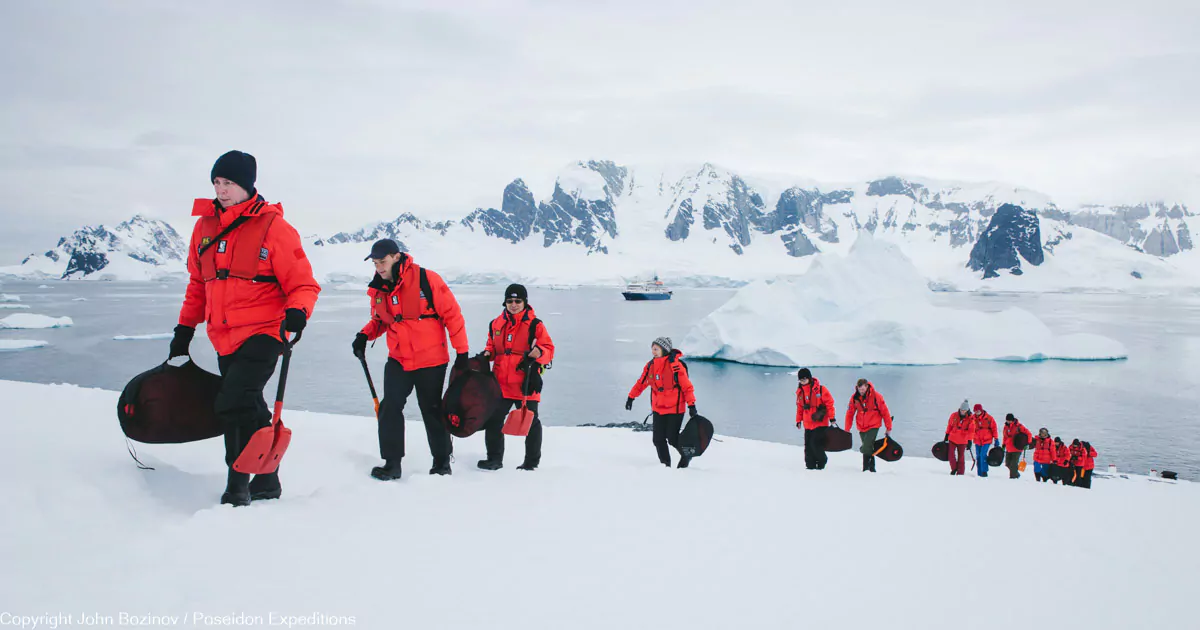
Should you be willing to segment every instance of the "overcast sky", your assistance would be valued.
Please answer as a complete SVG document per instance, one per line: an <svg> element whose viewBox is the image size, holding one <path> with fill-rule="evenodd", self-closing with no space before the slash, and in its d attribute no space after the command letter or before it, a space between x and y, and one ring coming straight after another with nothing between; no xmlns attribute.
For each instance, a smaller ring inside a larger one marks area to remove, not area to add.
<svg viewBox="0 0 1200 630"><path fill-rule="evenodd" d="M824 181L858 181L895 172L946 179L1006 181L1046 192L1062 205L1158 199L1200 201L1200 2L1057 1L837 2L666 0L355 2L317 1L4 0L0 2L0 46L4 83L0 96L1 264L10 264L83 224L118 222L139 212L187 224L192 198L212 195L207 175L217 155L234 147L258 156L260 190L283 204L302 234L323 234L409 211L429 217L460 217L477 206L498 206L504 185L518 176L538 183L574 159L610 159L624 164L710 161L746 173L781 173Z"/></svg>

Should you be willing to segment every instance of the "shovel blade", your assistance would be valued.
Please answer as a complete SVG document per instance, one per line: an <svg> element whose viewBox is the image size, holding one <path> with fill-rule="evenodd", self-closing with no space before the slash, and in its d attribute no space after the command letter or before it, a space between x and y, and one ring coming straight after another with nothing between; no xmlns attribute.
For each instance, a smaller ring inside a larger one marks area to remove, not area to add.
<svg viewBox="0 0 1200 630"><path fill-rule="evenodd" d="M534 412L524 407L519 407L509 413L502 428L502 433L506 435L521 437L527 436L531 427L534 417Z"/></svg>
<svg viewBox="0 0 1200 630"><path fill-rule="evenodd" d="M278 420L270 426L264 427L255 432L242 452L234 462L233 467L235 471L250 474L268 474L276 471L291 441L292 431L283 425L282 421Z"/></svg>

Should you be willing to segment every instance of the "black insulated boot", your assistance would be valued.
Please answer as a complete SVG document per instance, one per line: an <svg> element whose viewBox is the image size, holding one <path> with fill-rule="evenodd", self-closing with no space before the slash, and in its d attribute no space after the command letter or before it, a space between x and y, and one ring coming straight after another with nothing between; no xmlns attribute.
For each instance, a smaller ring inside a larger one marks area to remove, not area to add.
<svg viewBox="0 0 1200 630"><path fill-rule="evenodd" d="M278 470L273 473L255 475L249 483L249 487L250 497L252 501L280 499L281 493L281 485Z"/></svg>
<svg viewBox="0 0 1200 630"><path fill-rule="evenodd" d="M448 460L444 460L442 461L435 461L429 472L430 475L452 475L452 470Z"/></svg>
<svg viewBox="0 0 1200 630"><path fill-rule="evenodd" d="M536 470L539 464L538 462L526 461L516 468L519 470L531 471Z"/></svg>
<svg viewBox="0 0 1200 630"><path fill-rule="evenodd" d="M401 463L398 458L397 460L388 460L384 466L374 467L371 471L371 476L376 479L383 481L389 481L401 478Z"/></svg>
<svg viewBox="0 0 1200 630"><path fill-rule="evenodd" d="M677 468L688 468L690 463L691 458L687 457L682 457L678 463Z"/></svg>
<svg viewBox="0 0 1200 630"><path fill-rule="evenodd" d="M502 461L486 459L484 460L479 460L477 464L478 468L485 470L490 470L492 471L501 469L503 466Z"/></svg>
<svg viewBox="0 0 1200 630"><path fill-rule="evenodd" d="M250 478L249 474L236 472L231 466L228 471L227 485L226 489L221 498L221 505L245 506L249 505L251 501L249 486Z"/></svg>

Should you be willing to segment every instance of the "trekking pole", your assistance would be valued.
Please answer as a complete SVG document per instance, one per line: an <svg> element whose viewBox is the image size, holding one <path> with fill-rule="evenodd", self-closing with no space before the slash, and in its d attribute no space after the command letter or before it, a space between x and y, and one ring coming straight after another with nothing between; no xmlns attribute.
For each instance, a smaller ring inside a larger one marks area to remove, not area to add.
<svg viewBox="0 0 1200 630"><path fill-rule="evenodd" d="M369 372L369 368L365 356L359 358L362 365L374 404L375 413L378 421L380 405L376 390L373 384L373 381Z"/></svg>

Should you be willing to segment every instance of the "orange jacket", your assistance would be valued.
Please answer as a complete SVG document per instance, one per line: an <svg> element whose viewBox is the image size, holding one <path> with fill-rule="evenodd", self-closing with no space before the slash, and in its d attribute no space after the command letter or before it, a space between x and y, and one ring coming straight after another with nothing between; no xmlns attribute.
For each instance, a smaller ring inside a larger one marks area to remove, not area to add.
<svg viewBox="0 0 1200 630"><path fill-rule="evenodd" d="M1055 445L1052 437L1034 437L1034 444L1035 448L1034 459L1035 463L1050 464L1054 463L1055 455Z"/></svg>
<svg viewBox="0 0 1200 630"><path fill-rule="evenodd" d="M1022 449L1017 449L1012 441L1017 434L1024 433L1032 444L1032 434L1019 420L1011 423L1006 422L1004 426L1003 435L1003 445L1006 452L1021 452Z"/></svg>
<svg viewBox="0 0 1200 630"><path fill-rule="evenodd" d="M887 433L892 430L892 418L882 395L874 388L873 384L868 383L868 390L865 396L858 396L857 388L849 403L848 409L845 415L845 431L851 431L857 418L860 433L885 425Z"/></svg>
<svg viewBox="0 0 1200 630"><path fill-rule="evenodd" d="M494 373L501 387L502 394L506 399L521 400L523 396L522 390L525 379L525 372L518 369L518 365L526 355L530 348L530 325L536 317L533 307L527 306L524 311L516 316L511 315L506 309L490 323L486 349L494 363ZM540 365L546 365L554 359L554 345L543 322L538 321L533 345L541 350L541 354L535 361ZM528 396L528 400L541 401L540 393L533 393Z"/></svg>
<svg viewBox="0 0 1200 630"><path fill-rule="evenodd" d="M433 308L420 285L420 269L408 254L403 254L392 272L400 282L384 281L377 273L367 289L372 311L371 319L361 331L370 341L386 333L390 359L395 359L406 372L448 364L449 358L446 336L448 331L451 342L457 353L467 353L469 348L464 319L456 299L442 278L433 271L425 270L433 299Z"/></svg>
<svg viewBox="0 0 1200 630"><path fill-rule="evenodd" d="M653 359L647 364L638 380L629 392L628 397L636 399L647 388L651 389L652 411L661 415L682 414L688 405L696 404L693 385L686 370L678 359L682 357L681 351L674 349L667 356Z"/></svg>
<svg viewBox="0 0 1200 630"><path fill-rule="evenodd" d="M1082 448L1081 459L1081 466L1086 470L1093 470L1095 466L1095 459L1098 454L1096 450L1090 444L1086 447Z"/></svg>
<svg viewBox="0 0 1200 630"><path fill-rule="evenodd" d="M949 441L953 444L964 445L973 439L975 423L974 419L970 413L964 414L958 411L956 411L950 415L947 426L946 431Z"/></svg>
<svg viewBox="0 0 1200 630"><path fill-rule="evenodd" d="M213 199L195 199L192 215L198 217L190 242L187 263L189 280L178 322L193 327L207 321L207 333L218 355L231 355L250 337L263 333L279 340L281 324L287 309L298 308L310 317L320 291L296 230L283 219L283 208L278 204L268 204L260 195L243 203L222 210ZM241 225L218 239L219 233L242 216L246 218ZM207 240L216 242L206 249L203 259L197 254Z"/></svg>
<svg viewBox="0 0 1200 630"><path fill-rule="evenodd" d="M807 387L799 386L796 391L797 410L796 415L796 423L801 424L806 429L810 430L821 427L827 427L836 417L836 412L834 400L828 389L820 383L818 379L813 378ZM813 415L819 407L825 409L825 417L819 421L815 420Z"/></svg>
<svg viewBox="0 0 1200 630"><path fill-rule="evenodd" d="M974 415L975 425L973 436L973 440L976 445L987 446L991 444L998 438L997 425L995 419L985 411L983 413Z"/></svg>
<svg viewBox="0 0 1200 630"><path fill-rule="evenodd" d="M1062 467L1070 467L1070 451L1068 445L1061 443L1056 443L1055 454L1053 464Z"/></svg>

